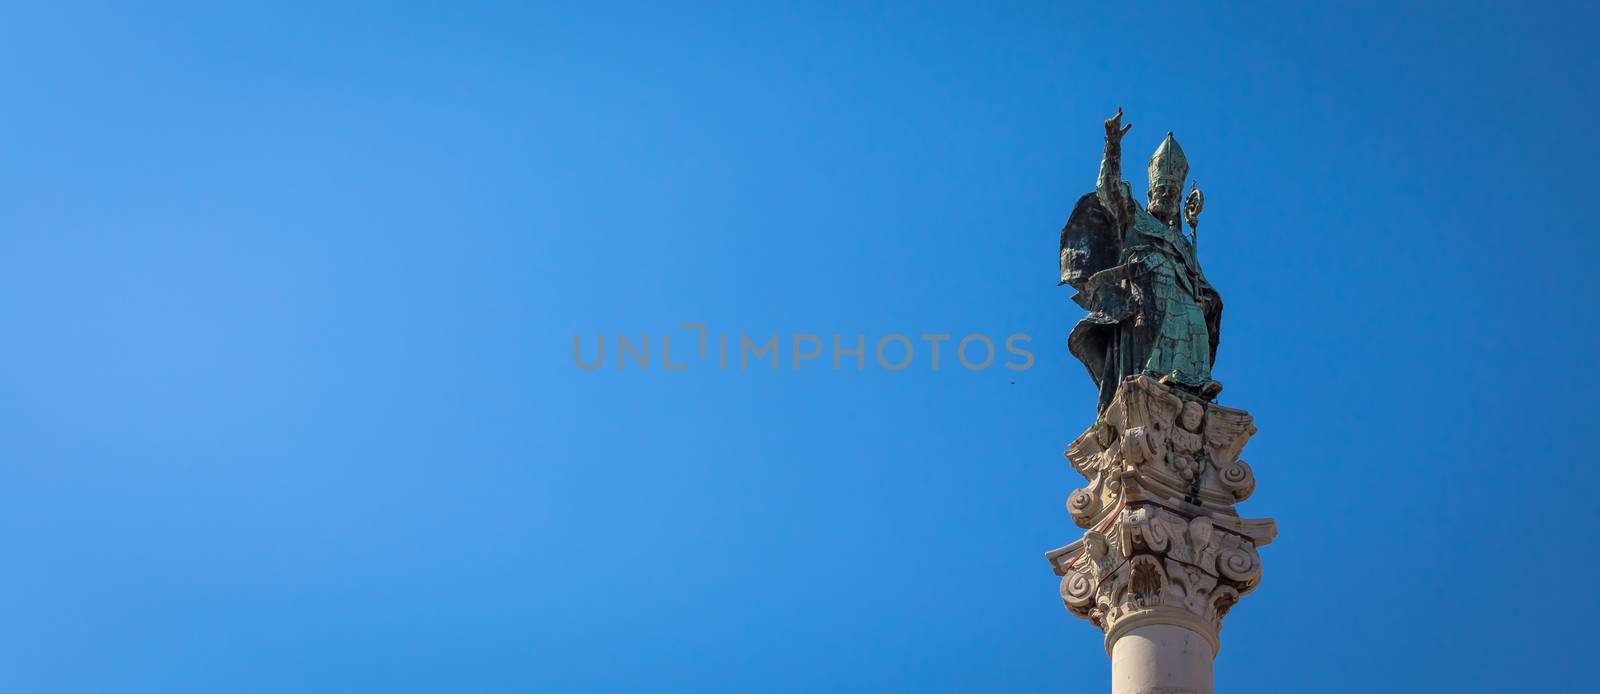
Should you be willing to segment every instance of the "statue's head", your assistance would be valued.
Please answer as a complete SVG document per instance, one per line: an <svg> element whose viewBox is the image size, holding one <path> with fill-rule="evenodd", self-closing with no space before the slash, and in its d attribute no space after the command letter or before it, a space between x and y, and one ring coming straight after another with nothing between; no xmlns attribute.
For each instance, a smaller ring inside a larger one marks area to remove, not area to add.
<svg viewBox="0 0 1600 694"><path fill-rule="evenodd" d="M1204 412L1204 408L1198 403L1191 401L1187 401L1184 405L1180 417L1180 425L1186 430L1193 432L1198 432L1200 428Z"/></svg>
<svg viewBox="0 0 1600 694"><path fill-rule="evenodd" d="M1148 167L1149 183L1147 210L1154 216L1169 224L1176 223L1179 211L1184 182L1187 176L1189 167L1185 155L1170 131L1150 160Z"/></svg>

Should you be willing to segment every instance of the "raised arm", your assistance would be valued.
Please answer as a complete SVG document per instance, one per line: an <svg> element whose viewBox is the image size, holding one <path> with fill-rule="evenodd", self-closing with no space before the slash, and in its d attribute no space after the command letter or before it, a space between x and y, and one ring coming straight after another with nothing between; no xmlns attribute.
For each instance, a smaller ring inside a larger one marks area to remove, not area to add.
<svg viewBox="0 0 1600 694"><path fill-rule="evenodd" d="M1097 183L1097 193L1102 204L1114 215L1121 216L1125 204L1120 167L1121 149L1120 142L1123 136L1131 129L1132 125L1122 125L1121 121L1123 113L1120 107L1114 117L1104 121L1105 135L1104 153Z"/></svg>

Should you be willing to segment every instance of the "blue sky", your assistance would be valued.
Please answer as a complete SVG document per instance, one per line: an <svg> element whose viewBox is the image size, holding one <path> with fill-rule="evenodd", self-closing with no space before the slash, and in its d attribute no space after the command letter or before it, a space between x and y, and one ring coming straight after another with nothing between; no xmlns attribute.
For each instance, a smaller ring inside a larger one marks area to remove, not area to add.
<svg viewBox="0 0 1600 694"><path fill-rule="evenodd" d="M1262 430L1245 451L1260 481L1243 513L1279 519L1262 586L1228 616L1216 678L1220 691L1580 691L1594 619L1595 436L1588 403L1597 391L1594 10L1579 4L1270 3L1206 8L1193 3L566 5L50 5L0 8L0 548L0 690L22 692L1097 691L1109 684L1099 633L1065 613L1043 553L1078 536L1062 505L1078 481L1060 452L1093 418L1094 389L1064 343L1079 312L1056 282L1056 233L1097 172L1103 118L1126 108L1130 181L1166 130L1175 131L1208 195L1200 255L1227 304L1218 366L1223 403L1252 410ZM829 355L796 369L577 369L572 337L673 335L676 362L694 341L683 322L705 323L711 335L1031 334L1032 369L878 368L832 370Z"/></svg>

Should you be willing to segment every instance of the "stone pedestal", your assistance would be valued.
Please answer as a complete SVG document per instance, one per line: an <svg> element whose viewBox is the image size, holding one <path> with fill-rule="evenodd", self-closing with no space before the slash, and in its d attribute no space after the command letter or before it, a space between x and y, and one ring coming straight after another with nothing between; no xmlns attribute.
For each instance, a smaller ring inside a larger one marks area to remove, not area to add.
<svg viewBox="0 0 1600 694"><path fill-rule="evenodd" d="M1247 498L1256 486L1252 470L1238 455L1255 429L1252 417L1244 411L1208 403L1140 375L1123 380L1112 402L1094 424L1067 449L1066 457L1089 483L1069 496L1068 511L1075 523L1086 530L1081 540L1045 554L1061 581L1061 595L1068 610L1102 630L1112 663L1114 694L1212 693L1212 660L1219 649L1222 617L1261 580L1259 548L1271 542L1277 532L1273 519L1240 519L1233 505Z"/></svg>

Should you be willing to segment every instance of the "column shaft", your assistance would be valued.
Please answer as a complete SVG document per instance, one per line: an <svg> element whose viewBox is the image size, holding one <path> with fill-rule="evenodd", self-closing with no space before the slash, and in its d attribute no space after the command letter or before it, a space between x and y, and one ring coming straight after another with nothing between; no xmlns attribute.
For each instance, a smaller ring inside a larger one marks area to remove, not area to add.
<svg viewBox="0 0 1600 694"><path fill-rule="evenodd" d="M1113 644L1111 650L1113 694L1213 694L1213 651L1209 640L1191 630L1170 624L1153 624L1132 629Z"/></svg>

